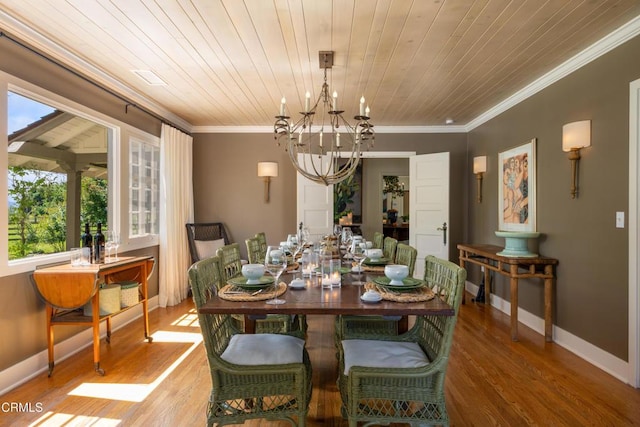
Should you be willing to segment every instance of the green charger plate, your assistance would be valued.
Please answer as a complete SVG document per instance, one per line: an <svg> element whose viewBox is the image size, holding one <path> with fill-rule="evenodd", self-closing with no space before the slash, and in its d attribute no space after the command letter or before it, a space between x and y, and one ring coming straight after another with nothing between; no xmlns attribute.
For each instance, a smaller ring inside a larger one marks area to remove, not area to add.
<svg viewBox="0 0 640 427"><path fill-rule="evenodd" d="M390 282L392 280L385 276L373 278L374 283L386 287L395 291L407 291L416 289L424 286L424 281L418 279L412 278L407 278L403 279L403 285L391 285Z"/></svg>
<svg viewBox="0 0 640 427"><path fill-rule="evenodd" d="M258 281L258 283L252 284L248 284L247 281L248 279L244 277L235 277L228 280L229 283L236 286L247 289L258 289L270 286L274 283L274 278L270 276L262 276Z"/></svg>
<svg viewBox="0 0 640 427"><path fill-rule="evenodd" d="M388 264L389 260L389 259L385 257L382 257L376 260L371 260L370 258L366 258L363 262L364 264L369 265L384 265Z"/></svg>

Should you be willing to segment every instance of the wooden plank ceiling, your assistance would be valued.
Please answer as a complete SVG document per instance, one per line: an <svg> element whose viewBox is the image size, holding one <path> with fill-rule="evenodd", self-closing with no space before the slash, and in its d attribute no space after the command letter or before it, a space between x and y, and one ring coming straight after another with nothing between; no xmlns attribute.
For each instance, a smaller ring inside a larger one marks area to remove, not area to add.
<svg viewBox="0 0 640 427"><path fill-rule="evenodd" d="M286 97L290 111L301 111L307 89L317 98L324 77L318 65L318 51L335 50L334 66L327 77L332 90L337 90L340 102L349 117L356 114L360 97L365 95L375 126L442 126L447 118L453 118L457 124L465 124L640 14L640 2L631 0L189 0L1 0L0 28L17 37L34 39L20 26L25 25L60 47L96 67L143 98L195 126L271 126L282 96ZM149 86L130 70L152 70L167 86ZM63 51L41 43L38 47L59 60L69 62Z"/></svg>

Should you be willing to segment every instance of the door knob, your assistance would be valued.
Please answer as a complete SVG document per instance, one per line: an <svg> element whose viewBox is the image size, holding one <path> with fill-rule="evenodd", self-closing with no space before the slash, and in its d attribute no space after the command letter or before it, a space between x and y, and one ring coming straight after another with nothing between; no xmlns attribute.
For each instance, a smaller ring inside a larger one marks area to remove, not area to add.
<svg viewBox="0 0 640 427"><path fill-rule="evenodd" d="M443 233L443 244L446 245L447 243L447 224L445 221L442 226L437 228L438 231L442 231Z"/></svg>

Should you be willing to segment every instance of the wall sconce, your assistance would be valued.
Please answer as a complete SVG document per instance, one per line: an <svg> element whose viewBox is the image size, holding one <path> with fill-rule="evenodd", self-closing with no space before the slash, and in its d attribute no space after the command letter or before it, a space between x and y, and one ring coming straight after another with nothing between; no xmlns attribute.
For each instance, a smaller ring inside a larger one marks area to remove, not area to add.
<svg viewBox="0 0 640 427"><path fill-rule="evenodd" d="M571 163L571 172L572 176L571 185L571 197L576 199L578 191L577 169L580 158L580 149L591 146L591 120L585 120L564 124L563 129L562 148L564 152L569 152L568 157Z"/></svg>
<svg viewBox="0 0 640 427"><path fill-rule="evenodd" d="M269 201L269 197L270 183L271 177L278 177L278 163L274 162L258 162L258 177L262 177L264 181L264 199L267 204Z"/></svg>
<svg viewBox="0 0 640 427"><path fill-rule="evenodd" d="M482 185L483 175L487 169L487 156L477 156L479 157L474 157L473 162L473 172L476 176L477 180L477 202L480 203L482 202Z"/></svg>

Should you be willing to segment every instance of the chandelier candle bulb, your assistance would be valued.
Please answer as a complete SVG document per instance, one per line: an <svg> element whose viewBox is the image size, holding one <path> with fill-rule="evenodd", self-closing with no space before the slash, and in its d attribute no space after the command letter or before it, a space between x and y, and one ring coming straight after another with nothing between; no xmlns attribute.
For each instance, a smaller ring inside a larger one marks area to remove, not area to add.
<svg viewBox="0 0 640 427"><path fill-rule="evenodd" d="M370 117L370 109L368 105L365 110L365 115L366 117Z"/></svg>
<svg viewBox="0 0 640 427"><path fill-rule="evenodd" d="M336 91L334 91L332 96L333 98L333 109L334 111L338 111L338 106L337 101L338 95Z"/></svg>
<svg viewBox="0 0 640 427"><path fill-rule="evenodd" d="M310 101L311 95L309 91L307 91L305 95L305 105L304 112L307 113L309 112L310 106Z"/></svg>
<svg viewBox="0 0 640 427"><path fill-rule="evenodd" d="M336 145L339 149L340 145L340 133L337 133L336 136Z"/></svg>
<svg viewBox="0 0 640 427"><path fill-rule="evenodd" d="M282 97L280 107L280 116L285 116L285 107L286 101L285 97Z"/></svg>
<svg viewBox="0 0 640 427"><path fill-rule="evenodd" d="M319 136L319 146L322 147L323 145L322 138L323 140L323 133L324 132L320 131Z"/></svg>
<svg viewBox="0 0 640 427"><path fill-rule="evenodd" d="M360 100L360 104L359 109L360 107L360 116L364 116L365 114L365 99L363 95Z"/></svg>

